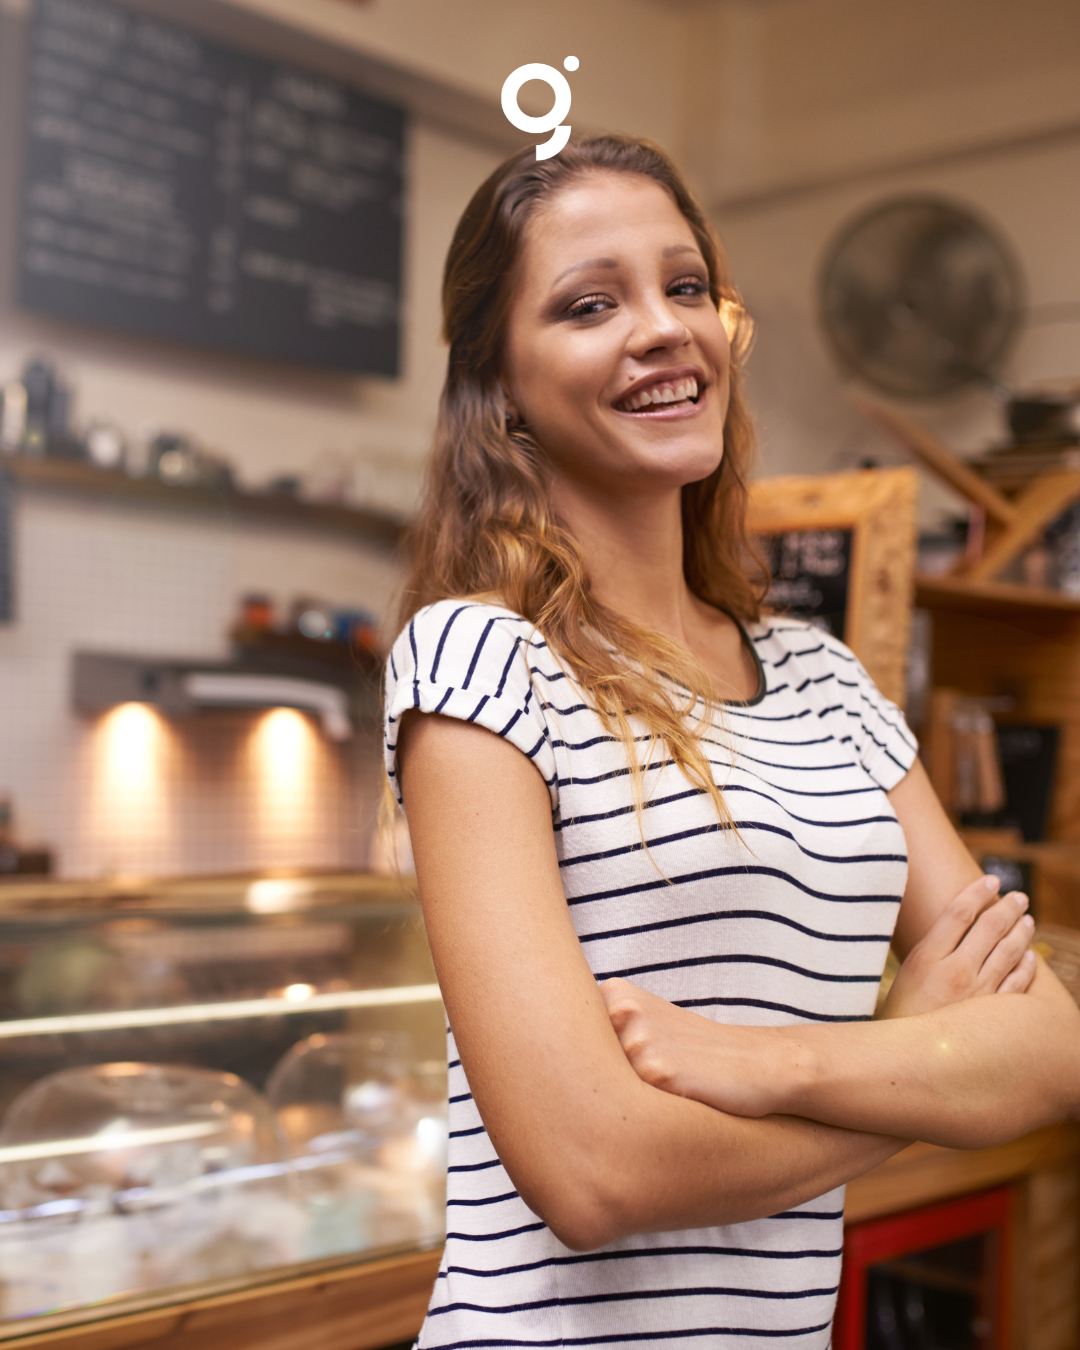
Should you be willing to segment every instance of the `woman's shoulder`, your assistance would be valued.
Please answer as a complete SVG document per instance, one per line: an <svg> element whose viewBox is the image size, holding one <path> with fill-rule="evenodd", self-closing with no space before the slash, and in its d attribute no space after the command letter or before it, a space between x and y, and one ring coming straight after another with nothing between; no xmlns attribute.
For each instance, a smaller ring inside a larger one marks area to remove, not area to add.
<svg viewBox="0 0 1080 1350"><path fill-rule="evenodd" d="M393 643L388 660L387 680L392 684L404 679L486 689L494 675L498 679L510 678L507 663L515 664L514 657L521 657L527 675L527 661L538 659L547 648L532 622L499 603L464 598L444 598L416 611Z"/></svg>
<svg viewBox="0 0 1080 1350"><path fill-rule="evenodd" d="M411 710L475 724L509 741L533 762L549 787L553 810L557 808L557 771L544 713L544 702L534 686L535 674L550 680L550 654L532 622L500 604L466 599L444 599L424 607L412 616L394 643L387 659L384 709L385 761L389 778L397 793L397 727L403 715Z"/></svg>
<svg viewBox="0 0 1080 1350"><path fill-rule="evenodd" d="M889 791L910 768L918 749L900 708L881 692L852 650L832 634L804 620L773 615L750 627L748 633L767 672L767 685L773 694L786 690L810 712L827 721L841 741L852 744L863 766L884 789Z"/></svg>

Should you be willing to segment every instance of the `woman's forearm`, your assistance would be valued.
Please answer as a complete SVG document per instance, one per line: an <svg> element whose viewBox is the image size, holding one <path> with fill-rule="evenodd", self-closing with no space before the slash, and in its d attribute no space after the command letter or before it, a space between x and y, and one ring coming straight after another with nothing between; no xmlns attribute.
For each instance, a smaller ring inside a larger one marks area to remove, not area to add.
<svg viewBox="0 0 1080 1350"><path fill-rule="evenodd" d="M914 1017L850 1026L785 1029L785 1036L796 1053L796 1068L780 1108L818 1120L855 1129L893 1132L952 1147L986 1147L1007 1141L1042 1125L1080 1113L1080 1012L1047 969L1040 969L1032 994L979 997Z"/></svg>
<svg viewBox="0 0 1080 1350"><path fill-rule="evenodd" d="M749 1116L792 1114L848 1129L913 1138L958 1148L989 1147L1051 1122L1080 1114L1080 1011L1049 970L1041 966L1030 994L977 997L920 1015L870 1023L781 1028L743 1028L718 1025L673 1009L677 1023L661 1010L636 1050L632 1031L623 1033L624 1048L646 1081L728 1112ZM656 1026L667 1017L671 1028Z"/></svg>
<svg viewBox="0 0 1080 1350"><path fill-rule="evenodd" d="M571 1247L592 1248L631 1234L739 1223L785 1211L823 1195L871 1169L906 1146L907 1140L837 1128L814 1121L781 1116L753 1120L729 1115L641 1084L644 1092L631 1101L613 1102L605 1124L593 1119L584 1157L563 1156L567 1187L589 1195L589 1207L576 1211L572 1203L551 1205L551 1191L537 1204L523 1188L523 1197ZM563 1212L575 1215L572 1225L562 1221Z"/></svg>

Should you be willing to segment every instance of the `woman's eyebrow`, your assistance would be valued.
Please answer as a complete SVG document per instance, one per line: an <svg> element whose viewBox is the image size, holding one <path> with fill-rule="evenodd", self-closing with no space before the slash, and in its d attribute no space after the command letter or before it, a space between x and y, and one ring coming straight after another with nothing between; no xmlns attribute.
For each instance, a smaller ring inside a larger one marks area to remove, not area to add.
<svg viewBox="0 0 1080 1350"><path fill-rule="evenodd" d="M579 271L595 269L612 269L618 267L618 261L609 257L605 257L584 261L572 266L559 275L552 285L557 286L567 277Z"/></svg>
<svg viewBox="0 0 1080 1350"><path fill-rule="evenodd" d="M564 279L577 272L596 269L616 269L619 265L618 260L608 257L602 257L581 262L573 265L558 276L553 283L553 288L558 286ZM696 246L685 244L679 244L666 247L662 252L661 257L668 258L684 254L692 254L700 258L700 251Z"/></svg>

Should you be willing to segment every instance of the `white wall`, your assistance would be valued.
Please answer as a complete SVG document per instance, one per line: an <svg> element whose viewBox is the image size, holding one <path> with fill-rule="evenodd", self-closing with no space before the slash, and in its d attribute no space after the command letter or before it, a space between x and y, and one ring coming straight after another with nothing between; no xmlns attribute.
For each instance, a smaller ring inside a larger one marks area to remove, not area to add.
<svg viewBox="0 0 1080 1350"><path fill-rule="evenodd" d="M892 194L928 191L947 195L987 216L1012 244L1026 275L1030 305L1080 300L1080 6L1055 0L1031 0L1021 7L998 0L919 0L869 5L852 0L775 0L763 5L734 3L715 12L713 39L732 81L698 97L706 108L692 155L759 333L750 365L750 387L761 435L763 473L820 472L854 466L865 457L899 463L901 456L854 411L817 321L816 279L823 253L835 232L860 210ZM1080 322L1030 327L1022 335L1002 375L1013 386L1080 377ZM1005 438L1001 410L991 395L976 391L909 408L958 450L972 453ZM922 500L926 525L960 503L927 483Z"/></svg>
<svg viewBox="0 0 1080 1350"><path fill-rule="evenodd" d="M230 0L237 7L293 23L343 46L352 46L496 100L505 77L522 64L539 61L561 68L565 55L577 55L580 69L568 77L574 94L571 122L583 129L620 132L651 137L680 154L686 126L683 114L688 60L701 26L703 7L693 9L645 0L388 0Z"/></svg>

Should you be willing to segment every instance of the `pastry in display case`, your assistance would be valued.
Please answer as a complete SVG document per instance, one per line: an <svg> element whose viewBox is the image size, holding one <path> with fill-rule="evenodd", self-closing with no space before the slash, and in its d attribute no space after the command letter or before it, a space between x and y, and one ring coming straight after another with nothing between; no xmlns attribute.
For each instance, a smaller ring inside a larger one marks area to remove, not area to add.
<svg viewBox="0 0 1080 1350"><path fill-rule="evenodd" d="M444 1020L415 892L392 878L323 875L142 884L13 883L0 890L0 1192L0 1331L61 1313L72 1319L152 1303L287 1271L439 1246L444 1235L447 1116Z"/></svg>

